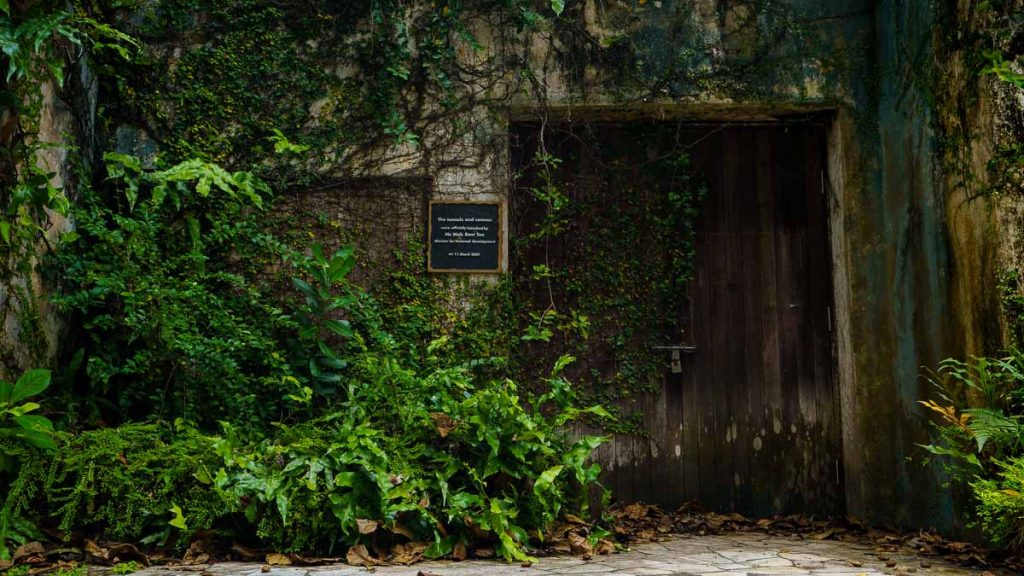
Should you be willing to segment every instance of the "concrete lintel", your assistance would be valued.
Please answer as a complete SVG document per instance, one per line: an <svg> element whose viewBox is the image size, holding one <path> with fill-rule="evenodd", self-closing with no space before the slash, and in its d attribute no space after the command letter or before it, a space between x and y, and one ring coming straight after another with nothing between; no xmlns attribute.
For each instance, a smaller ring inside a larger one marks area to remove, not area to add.
<svg viewBox="0 0 1024 576"><path fill-rule="evenodd" d="M542 108L526 105L509 107L509 122L570 122L574 121L593 122L607 121L616 122L655 120L674 120L701 123L778 123L800 121L830 120L841 107L832 103L750 103L716 102L648 103L641 102L620 104L552 105Z"/></svg>

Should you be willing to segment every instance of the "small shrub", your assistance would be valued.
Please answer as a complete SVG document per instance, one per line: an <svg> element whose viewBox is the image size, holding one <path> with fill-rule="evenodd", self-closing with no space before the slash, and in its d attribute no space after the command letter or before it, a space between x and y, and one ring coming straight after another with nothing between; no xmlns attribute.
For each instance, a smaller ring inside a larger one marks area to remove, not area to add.
<svg viewBox="0 0 1024 576"><path fill-rule="evenodd" d="M943 361L937 374L932 378L939 392L939 399L920 402L942 418L935 426L936 442L923 448L940 458L953 481L961 488L968 487L975 502L975 512L985 533L993 542L1024 551L1024 497L1020 494L1024 487L1024 427L1021 412L1024 405L1024 355L1016 352L1003 358L972 357L968 362L952 359Z"/></svg>
<svg viewBox="0 0 1024 576"><path fill-rule="evenodd" d="M247 172L229 173L217 166L193 159L162 170L144 170L138 158L108 153L108 171L114 185L109 195L87 189L74 215L78 233L65 236L51 265L61 271L61 293L52 299L63 311L76 316L88 338L84 343L87 385L78 395L101 400L97 413L84 415L83 421L113 423L157 417L170 422L179 417L212 428L222 419L268 424L282 415L282 388L290 374L276 331L285 330L283 313L259 285L257 272L280 262L283 252L270 235L261 231L256 219L270 196L267 188Z"/></svg>
<svg viewBox="0 0 1024 576"><path fill-rule="evenodd" d="M995 542L1017 550L1024 550L1024 457L1016 457L1009 461L997 463L1000 469L994 478L976 480L971 485L978 502L976 510L984 530Z"/></svg>
<svg viewBox="0 0 1024 576"><path fill-rule="evenodd" d="M163 545L176 533L170 526L174 509L183 510L194 530L213 526L215 520L223 516L228 509L212 487L213 478L222 462L212 450L213 440L188 427L172 430L166 425L132 423L120 427L60 435L60 448L52 465L47 482L47 509L65 531L84 530L113 539Z"/></svg>
<svg viewBox="0 0 1024 576"><path fill-rule="evenodd" d="M50 384L51 376L49 371L37 369L27 371L13 383L0 380L0 478L3 482L0 494L0 559L9 559L8 541L20 546L39 533L22 515L29 507L29 502L38 488L37 480L41 473L41 452L51 452L57 447L53 439L53 425L45 416L30 414L40 408L40 404L28 400L43 393Z"/></svg>

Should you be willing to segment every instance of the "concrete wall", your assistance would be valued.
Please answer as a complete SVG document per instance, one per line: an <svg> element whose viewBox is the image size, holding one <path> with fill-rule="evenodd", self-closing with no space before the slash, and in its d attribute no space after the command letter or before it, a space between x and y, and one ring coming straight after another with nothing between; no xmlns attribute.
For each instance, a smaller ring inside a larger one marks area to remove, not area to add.
<svg viewBox="0 0 1024 576"><path fill-rule="evenodd" d="M91 161L77 162L71 157L90 159L95 151L95 122L97 87L96 79L86 61L82 59L68 67L65 86L61 87L51 80L39 85L40 107L37 132L24 136L42 144L35 153L34 161L38 168L51 174L50 184L73 200L79 185L79 179L89 170ZM32 256L25 260L10 257L1 269L6 272L0 279L0 378L15 378L22 372L33 367L54 367L60 359L63 328L62 318L48 302L46 295L53 287L48 284L37 267L40 258ZM37 244L37 253L41 255L57 244L60 235L73 229L74 223L66 216L47 209L47 219L39 224L43 229L43 236ZM14 133L4 133L3 138L19 137ZM9 146L11 142L0 142L0 146Z"/></svg>
<svg viewBox="0 0 1024 576"><path fill-rule="evenodd" d="M987 198L969 200L972 190L958 187L938 151L941 138L934 115L941 113L937 96L958 94L967 74L944 67L962 64L936 60L949 52L935 45L942 31L931 3L882 0L875 2L786 2L804 31L734 82L701 81L700 69L713 69L725 50L744 51L744 43L730 39L731 2L652 2L634 25L635 50L652 78L688 52L696 69L690 82L684 73L656 87L660 94L634 90L624 95L615 72L588 65L582 75L564 73L565 47L557 34L538 34L533 43L534 68L545 70L546 107L538 109L532 94L516 101L513 117L557 113L558 118L628 119L639 116L690 118L702 121L771 121L789 114L830 108L835 111L829 149L838 352L848 513L871 522L959 530L960 515L937 466L923 466L924 453L917 445L929 443L928 418L916 401L933 395L921 373L946 357L995 352L1000 341L996 279L999 238L995 208ZM620 3L586 2L584 21L595 38L610 37L616 10L629 10ZM983 167L992 140L984 126L998 116L984 97L970 112L981 129L971 151L976 167Z"/></svg>
<svg viewBox="0 0 1024 576"><path fill-rule="evenodd" d="M787 0L759 19L753 29L741 25L754 9L726 0L665 0L644 2L582 0L568 7L566 16L584 29L583 39L550 22L519 37L512 45L538 75L529 82L508 79L491 101L469 112L470 129L448 144L454 134L441 126L426 135L419 150L392 151L379 172L397 175L416 174L435 178L434 199L507 199L509 170L506 134L509 121L629 120L639 118L686 119L703 122L774 122L796 115L831 111L833 118L828 149L837 334L837 360L841 398L847 512L869 522L960 530L960 514L937 466L923 466L924 453L917 445L929 443L928 416L916 402L932 395L922 373L945 357L997 352L1001 339L995 275L999 268L1000 213L989 199L971 199L971 190L959 187L940 153L942 98L955 98L969 78L958 59L947 61L938 16L930 2L902 0ZM989 129L1020 102L995 110L984 97L969 113L980 136L970 150L975 168L983 168L995 137ZM463 53L467 65L510 48L505 34L480 26L475 33L492 54ZM625 69L616 58L627 53L636 56ZM629 47L615 44L622 32L629 32ZM1004 228L1014 217L1002 217Z"/></svg>

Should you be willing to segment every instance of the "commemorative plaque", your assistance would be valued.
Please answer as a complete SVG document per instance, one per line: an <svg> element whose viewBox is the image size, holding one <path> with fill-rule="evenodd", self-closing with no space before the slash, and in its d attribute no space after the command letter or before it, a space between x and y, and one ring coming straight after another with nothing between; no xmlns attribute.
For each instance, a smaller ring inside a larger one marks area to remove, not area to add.
<svg viewBox="0 0 1024 576"><path fill-rule="evenodd" d="M501 220L500 203L452 202L430 203L428 271L433 272L500 272Z"/></svg>

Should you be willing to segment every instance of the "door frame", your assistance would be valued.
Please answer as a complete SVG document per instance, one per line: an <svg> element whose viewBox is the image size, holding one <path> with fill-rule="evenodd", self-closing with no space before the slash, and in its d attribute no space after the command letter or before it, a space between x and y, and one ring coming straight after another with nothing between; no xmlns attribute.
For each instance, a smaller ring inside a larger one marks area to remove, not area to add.
<svg viewBox="0 0 1024 576"><path fill-rule="evenodd" d="M847 159L855 127L847 112L835 103L783 104L703 103L670 103L654 102L625 105L600 104L584 105L513 106L508 109L508 134L512 134L512 126L519 123L542 124L605 122L624 123L647 120L684 121L693 125L780 126L811 123L821 126L825 144L822 180L827 206L825 221L829 259L828 279L830 284L831 368L838 398L835 407L840 432L841 470L836 471L844 491L841 508L849 511L852 504L859 503L862 490L857 481L865 461L857 456L857 432L849 416L857 405L854 361L852 356L849 254L845 224L847 216L844 199L847 195ZM504 161L506 175L511 175L510 147L506 146ZM505 194L512 194L511 185Z"/></svg>

